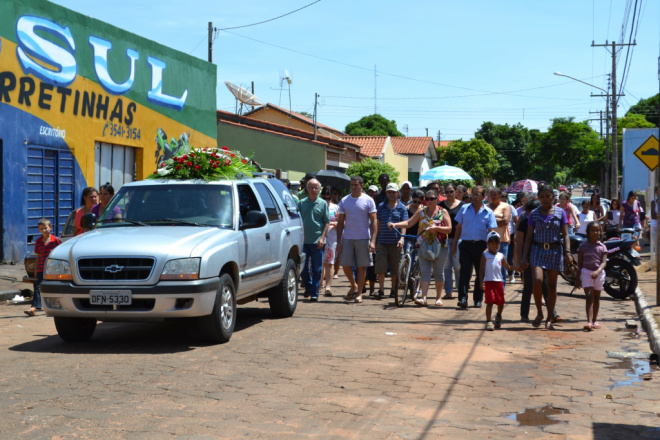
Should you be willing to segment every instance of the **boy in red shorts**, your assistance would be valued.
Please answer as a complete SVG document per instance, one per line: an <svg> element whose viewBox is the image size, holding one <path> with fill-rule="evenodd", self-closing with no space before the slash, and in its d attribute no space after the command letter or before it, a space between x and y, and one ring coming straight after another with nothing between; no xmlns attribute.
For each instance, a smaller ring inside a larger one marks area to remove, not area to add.
<svg viewBox="0 0 660 440"><path fill-rule="evenodd" d="M486 309L486 330L491 331L501 327L504 302L504 285L502 275L502 265L509 271L518 271L518 268L511 267L507 262L505 256L499 252L500 244L500 236L497 232L493 231L487 235L487 249L483 253L480 270L480 277L485 295ZM494 324L491 320L493 304L497 304L497 312Z"/></svg>

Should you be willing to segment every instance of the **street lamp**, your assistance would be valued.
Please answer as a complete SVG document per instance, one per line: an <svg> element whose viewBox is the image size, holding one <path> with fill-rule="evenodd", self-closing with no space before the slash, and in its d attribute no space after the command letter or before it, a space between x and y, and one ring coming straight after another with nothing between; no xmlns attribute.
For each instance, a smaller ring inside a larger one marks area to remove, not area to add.
<svg viewBox="0 0 660 440"><path fill-rule="evenodd" d="M606 153L605 151L606 157L605 163L606 167L605 172L606 176L605 181L605 189L604 193L608 194L608 183L609 165L607 159L609 155L609 111L608 113L610 95L609 91L602 88L565 74L558 72L554 72L554 75L565 77L584 84L602 91L606 94ZM612 144L613 144L611 161L612 167L611 198L617 197L618 191L618 154L616 146L617 142L616 138L617 134L615 128L613 135ZM616 124L616 100L614 97L612 105L613 111L614 124Z"/></svg>

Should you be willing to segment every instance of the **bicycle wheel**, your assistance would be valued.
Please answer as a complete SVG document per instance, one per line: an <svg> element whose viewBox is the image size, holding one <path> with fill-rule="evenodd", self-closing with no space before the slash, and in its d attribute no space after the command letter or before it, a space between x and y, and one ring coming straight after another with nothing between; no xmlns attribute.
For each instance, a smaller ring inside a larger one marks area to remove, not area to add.
<svg viewBox="0 0 660 440"><path fill-rule="evenodd" d="M421 277L420 276L420 271L419 264L417 260L414 255L411 256L414 260L410 271L409 272L405 292L401 295L402 299L398 307L402 307L405 302L408 298L414 299L416 295L419 285Z"/></svg>
<svg viewBox="0 0 660 440"><path fill-rule="evenodd" d="M410 254L406 253L402 257L397 274L397 279L395 297L395 303L397 307L402 307L405 302L407 293L407 287L410 269Z"/></svg>

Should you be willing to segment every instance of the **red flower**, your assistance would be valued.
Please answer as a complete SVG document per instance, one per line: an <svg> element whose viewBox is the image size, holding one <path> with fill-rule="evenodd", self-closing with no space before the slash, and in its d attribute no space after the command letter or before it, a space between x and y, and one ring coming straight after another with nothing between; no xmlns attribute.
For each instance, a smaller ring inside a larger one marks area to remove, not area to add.
<svg viewBox="0 0 660 440"><path fill-rule="evenodd" d="M226 160L225 164L228 166L232 163L231 162L230 160Z"/></svg>
<svg viewBox="0 0 660 440"><path fill-rule="evenodd" d="M233 158L237 156L233 153L231 153L231 157Z"/></svg>
<svg viewBox="0 0 660 440"><path fill-rule="evenodd" d="M179 170L183 167L181 165L177 165L176 168L176 170Z"/></svg>
<svg viewBox="0 0 660 440"><path fill-rule="evenodd" d="M247 163L247 160L246 159L242 159L242 163L245 164Z"/></svg>
<svg viewBox="0 0 660 440"><path fill-rule="evenodd" d="M153 174L157 174L157 171L154 171Z"/></svg>
<svg viewBox="0 0 660 440"><path fill-rule="evenodd" d="M183 155L182 158L184 160L186 160L188 157L188 155Z"/></svg>
<svg viewBox="0 0 660 440"><path fill-rule="evenodd" d="M229 150L225 145L224 147L223 145L222 150L229 151Z"/></svg>
<svg viewBox="0 0 660 440"><path fill-rule="evenodd" d="M186 165L190 167L191 165L192 167L192 162L191 161L187 161L186 164Z"/></svg>
<svg viewBox="0 0 660 440"><path fill-rule="evenodd" d="M200 166L198 165L196 165L194 166L195 170L199 170L200 168Z"/></svg>
<svg viewBox="0 0 660 440"><path fill-rule="evenodd" d="M161 168L164 168L166 165L163 161L160 165Z"/></svg>
<svg viewBox="0 0 660 440"><path fill-rule="evenodd" d="M194 153L190 153L190 157L193 158L195 157Z"/></svg>

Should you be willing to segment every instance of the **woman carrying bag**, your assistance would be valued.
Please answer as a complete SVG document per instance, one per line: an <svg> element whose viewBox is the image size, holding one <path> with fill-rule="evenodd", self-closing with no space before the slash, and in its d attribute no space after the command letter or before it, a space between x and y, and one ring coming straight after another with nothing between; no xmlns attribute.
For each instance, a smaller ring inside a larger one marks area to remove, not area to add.
<svg viewBox="0 0 660 440"><path fill-rule="evenodd" d="M415 299L415 303L422 306L427 306L427 294L429 289L432 273L435 279L436 289L436 299L435 306L443 306L441 299L444 285L444 266L449 250L447 246L447 236L451 231L451 220L447 211L438 205L438 195L436 191L430 189L425 195L426 207L416 213L407 222L389 223L388 228L409 228L419 222L419 230L418 243L420 243L419 256L422 298Z"/></svg>

